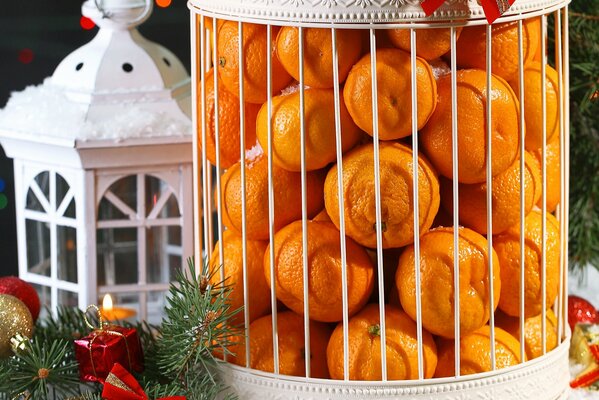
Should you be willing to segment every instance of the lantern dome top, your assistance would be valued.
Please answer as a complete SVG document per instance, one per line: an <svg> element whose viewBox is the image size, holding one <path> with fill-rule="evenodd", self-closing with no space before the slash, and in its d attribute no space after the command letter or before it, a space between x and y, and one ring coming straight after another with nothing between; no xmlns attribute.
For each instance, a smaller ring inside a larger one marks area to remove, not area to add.
<svg viewBox="0 0 599 400"><path fill-rule="evenodd" d="M17 132L30 136L43 136L45 142L50 137L88 141L175 136L191 137L190 106L190 78L183 64L172 52L160 45L145 39L135 28L148 18L152 10L152 0L87 0L82 7L82 14L91 19L99 28L97 35L88 43L74 51L61 61L54 73L40 85L26 88L23 92L13 93L5 109L0 111L0 132Z"/></svg>

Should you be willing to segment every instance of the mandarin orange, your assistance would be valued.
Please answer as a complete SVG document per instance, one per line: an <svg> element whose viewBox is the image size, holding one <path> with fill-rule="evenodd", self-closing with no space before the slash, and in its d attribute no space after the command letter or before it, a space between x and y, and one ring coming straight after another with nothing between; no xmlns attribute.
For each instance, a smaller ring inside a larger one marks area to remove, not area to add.
<svg viewBox="0 0 599 400"><path fill-rule="evenodd" d="M316 88L330 88L334 87L332 36L331 29L317 28L303 28L303 53L304 85ZM362 49L361 43L363 34L360 30L338 29L336 33L336 39L338 58L338 69L339 84L344 82L352 66L357 62L361 55ZM281 63L287 71L295 80L300 81L299 44L299 27L286 26L280 29L277 38L277 55Z"/></svg>
<svg viewBox="0 0 599 400"><path fill-rule="evenodd" d="M420 238L421 314L423 326L431 333L449 338L454 338L454 229L449 227L441 227L430 230ZM486 324L490 317L490 281L488 267L488 242L483 236L467 228L459 228L459 258L460 330L463 335L469 334ZM407 247L400 257L395 279L403 309L415 320L417 316L416 309L416 297L415 256L414 245ZM497 307L501 288L500 264L497 254L493 250L493 276L492 285L494 292L493 310Z"/></svg>
<svg viewBox="0 0 599 400"><path fill-rule="evenodd" d="M530 151L535 150L541 147L543 143L542 136L543 123L542 104L542 91L545 90L546 96L546 112L545 116L546 134L546 144L558 134L559 128L559 80L557 71L547 64L546 68L545 83L542 85L541 70L541 64L537 62L532 62L527 64L524 70L524 93L525 97L524 106L526 128L525 141L525 148ZM519 81L517 78L509 83L519 98Z"/></svg>
<svg viewBox="0 0 599 400"><path fill-rule="evenodd" d="M377 103L378 107L378 131L380 140L391 140L409 136L412 132L411 73L410 55L402 50L386 48L376 50ZM353 66L347 78L343 92L343 96L348 110L355 123L363 130L372 136L374 132L373 123L372 96L372 81L371 54L367 54ZM416 62L417 96L417 125L420 130L426 123L435 109L437 96L436 82L429 64L423 58L417 58Z"/></svg>
<svg viewBox="0 0 599 400"><path fill-rule="evenodd" d="M225 169L229 167L240 159L240 102L238 98L226 90L220 79L218 79L218 108L220 163L220 167ZM206 140L206 157L212 164L216 166L216 108L215 104L214 75L212 69L205 77L205 100L204 105L205 119L202 119L201 97L198 102L198 147L202 146L201 135L202 124L205 120ZM244 110L245 144L247 151L256 144L256 119L260 107L254 104L245 103Z"/></svg>
<svg viewBox="0 0 599 400"><path fill-rule="evenodd" d="M451 34L449 28L437 28L433 29L421 29L416 32L416 55L429 61L440 57L449 51L451 46ZM411 48L410 41L410 29L393 29L388 31L388 35L392 43L397 47L405 51L410 52ZM456 40L462 31L462 27L456 27Z"/></svg>
<svg viewBox="0 0 599 400"><path fill-rule="evenodd" d="M330 89L306 89L304 93L304 114L306 167L307 171L323 168L336 159L336 136L334 91ZM272 148L273 162L280 167L290 171L301 171L301 154L299 150L301 145L301 129L300 93L297 91L291 94L273 97L271 122ZM341 124L341 145L342 151L346 151L355 145L361 137L362 133L352 120L341 98L339 113ZM266 102L259 111L256 122L257 137L262 147L267 149L268 137L268 110Z"/></svg>
<svg viewBox="0 0 599 400"><path fill-rule="evenodd" d="M264 103L267 99L267 83L268 79L267 52L270 51L272 56L271 84L272 94L276 94L288 84L292 78L283 67L276 55L276 47L275 42L279 27L271 27L271 43L267 43L267 25L244 23L242 27L243 33L243 77L244 101L252 103ZM218 64L217 69L225 87L232 93L239 94L239 27L237 21L226 21L218 29L218 46L217 50Z"/></svg>
<svg viewBox="0 0 599 400"><path fill-rule="evenodd" d="M248 292L248 304L244 303L244 291L243 284L244 280L243 261L243 241L241 237L229 230L225 230L222 237L224 258L221 259L219 242L216 243L209 261L210 271L216 272L211 275L211 283L216 284L221 282L221 265L226 285L230 285L232 289L228 297L231 309L236 310L245 306L249 311L250 322L268 313L270 309L270 290L264 277L262 266L262 260L268 243L263 241L247 240L245 244L246 248L246 266L247 272L246 281L252 287ZM244 323L244 314L243 310L232 317L232 322L239 325Z"/></svg>
<svg viewBox="0 0 599 400"><path fill-rule="evenodd" d="M487 162L486 151L487 147L486 118L486 72L479 70L458 70L456 78L457 82L458 170L458 180L462 183L476 183L485 182ZM492 76L492 124L492 175L496 176L512 165L518 154L519 144L518 132L519 122L519 110L518 101L511 87L501 78ZM443 75L438 80L439 99L436 110L422 131L420 137L424 151L440 174L452 180L452 104L451 75Z"/></svg>
<svg viewBox="0 0 599 400"><path fill-rule="evenodd" d="M543 306L547 308L551 306L557 295L559 280L560 243L559 222L549 212L546 216L546 232L545 243L546 247L545 260L546 273L544 279L546 286L546 298L542 299L542 244L543 240L542 229L542 213L534 209L526 216L524 237L525 299L525 318L531 317L540 314ZM501 280L512 284L502 286L499 307L502 311L511 316L519 316L520 286L520 226L518 222L505 232L493 237L493 244L501 264Z"/></svg>
<svg viewBox="0 0 599 400"><path fill-rule="evenodd" d="M266 155L261 155L250 163L246 164L245 168L246 188L246 218L247 238L255 240L269 240L268 161ZM273 164L274 222L274 231L302 217L301 182L301 174L287 171ZM242 204L244 200L241 194L241 166L239 162L228 169L221 177L221 190L223 207L222 214L225 226L241 235L242 227ZM324 171L313 171L306 174L307 208L309 219L323 209L323 187L325 176Z"/></svg>
<svg viewBox="0 0 599 400"><path fill-rule="evenodd" d="M461 336L460 341L460 375L467 375L484 372L491 371L491 350L490 327L486 325L474 332ZM494 331L495 345L495 365L496 369L501 369L518 364L520 361L520 354L519 341L501 328L495 327ZM455 375L455 341L450 339L440 339L438 342L438 364L434 377L449 377Z"/></svg>
<svg viewBox="0 0 599 400"><path fill-rule="evenodd" d="M530 360L538 357L543 354L542 339L542 314L525 319L524 338L525 336L525 351L526 359ZM520 338L520 323L519 318L509 316L499 311L496 313L495 322L496 326L503 329L519 340ZM546 351L548 352L557 346L557 318L551 309L546 309Z"/></svg>
<svg viewBox="0 0 599 400"><path fill-rule="evenodd" d="M307 221L308 293L309 316L313 321L332 322L340 321L343 317L342 288L342 270L339 232L331 222ZM274 258L275 284L277 298L293 311L303 315L304 303L302 221L296 221L277 231L274 241ZM349 238L346 238L346 265L347 271L348 309L349 315L353 315L365 305L372 291L374 282L374 270L373 265L366 251ZM272 287L269 246L264 255L264 272L268 285Z"/></svg>
<svg viewBox="0 0 599 400"><path fill-rule="evenodd" d="M290 311L278 312L277 318L279 365L279 373L284 375L301 376L306 376L305 369L305 361L306 355L304 333L304 322L303 317ZM256 369L268 372L274 372L274 357L272 327L272 315L268 315L255 320L249 327L250 355L250 368ZM326 351L332 328L323 323L310 321L310 377L317 378L328 378L329 374L327 366ZM246 359L245 341L242 341L232 349L236 354L234 361L239 365L245 365Z"/></svg>
<svg viewBox="0 0 599 400"><path fill-rule="evenodd" d="M349 358L348 363L350 380L381 380L382 375L381 354L381 338L380 313L378 305L370 304L349 320L348 332ZM404 312L390 305L385 305L385 323L387 374L388 380L395 380L418 379L418 342L415 322ZM343 323L339 323L334 330L327 347L327 361L331 379L344 379ZM424 329L422 335L423 359L424 363L423 368L425 378L432 378L437 362L437 350L432 335Z"/></svg>
<svg viewBox="0 0 599 400"><path fill-rule="evenodd" d="M492 44L492 73L499 76L508 81L514 79L518 72L518 21L493 24L491 36ZM464 27L457 43L456 49L457 67L462 68L477 68L482 70L486 69L486 25ZM540 43L539 38L538 19L524 19L522 32L524 64L532 60Z"/></svg>
<svg viewBox="0 0 599 400"><path fill-rule="evenodd" d="M547 212L554 212L560 201L561 195L561 176L560 143L559 135L556 135L546 146L546 206ZM532 152L537 162L538 172L542 180L542 147ZM542 197L540 197L536 204L540 208L542 208Z"/></svg>
<svg viewBox="0 0 599 400"><path fill-rule="evenodd" d="M401 247L414 242L414 223L412 150L408 146L394 142L380 142L379 147L381 206L382 214L381 225L383 248ZM342 173L343 177L344 215L346 234L363 246L374 248L377 240L374 175L374 144L366 144L352 150L344 155ZM439 207L439 183L435 171L424 157L418 156L419 227L422 234L430 228ZM340 216L338 204L338 187L337 164L329 170L325 183L324 193L326 210L334 224L339 228Z"/></svg>
<svg viewBox="0 0 599 400"><path fill-rule="evenodd" d="M507 170L492 178L492 224L493 234L498 234L508 229L520 220L520 161L518 158ZM459 201L459 217L462 224L482 234L487 234L487 183L460 184L458 189ZM528 214L541 196L541 177L534 157L525 151L525 177L524 184L525 198L524 215ZM453 208L453 192L452 181L445 179L441 179L441 202L445 210L451 214Z"/></svg>

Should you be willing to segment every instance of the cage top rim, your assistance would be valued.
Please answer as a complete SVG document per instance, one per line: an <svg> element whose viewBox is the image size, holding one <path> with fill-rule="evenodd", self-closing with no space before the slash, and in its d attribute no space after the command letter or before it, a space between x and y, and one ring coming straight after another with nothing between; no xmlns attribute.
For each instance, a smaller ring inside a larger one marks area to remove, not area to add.
<svg viewBox="0 0 599 400"><path fill-rule="evenodd" d="M388 29L417 27L418 28L441 28L455 26L487 25L483 10L476 0L449 0L429 17L425 15L420 5L421 0L318 0L305 4L306 0L253 0L249 2L240 0L188 0L188 8L194 14L220 19L262 24L270 24L279 26L332 27L343 29ZM494 24L521 20L547 14L563 8L569 4L572 0L517 0L511 8L501 17L496 20ZM328 8L316 6L328 1L337 4ZM293 4L302 4L294 9L289 6ZM365 7L354 6L358 4L371 4ZM348 4L341 5L342 1Z"/></svg>

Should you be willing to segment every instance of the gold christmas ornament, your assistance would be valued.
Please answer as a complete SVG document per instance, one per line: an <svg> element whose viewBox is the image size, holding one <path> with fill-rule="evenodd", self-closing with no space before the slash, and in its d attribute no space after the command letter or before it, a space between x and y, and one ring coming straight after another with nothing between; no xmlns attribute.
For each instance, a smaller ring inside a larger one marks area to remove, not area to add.
<svg viewBox="0 0 599 400"><path fill-rule="evenodd" d="M33 320L30 312L26 305L20 300L13 296L5 294L0 294L0 358L5 358L12 355L11 344L11 338L19 333L24 336L31 337L33 326Z"/></svg>

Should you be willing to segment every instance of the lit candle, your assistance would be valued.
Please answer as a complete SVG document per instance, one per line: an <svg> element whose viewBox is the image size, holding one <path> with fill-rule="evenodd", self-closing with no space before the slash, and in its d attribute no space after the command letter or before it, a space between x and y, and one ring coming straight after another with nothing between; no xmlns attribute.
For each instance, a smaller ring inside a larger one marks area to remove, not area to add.
<svg viewBox="0 0 599 400"><path fill-rule="evenodd" d="M114 307L112 299L110 294L106 294L103 299L101 312L104 318L108 321L124 320L128 318L136 315L136 311L132 309L120 307Z"/></svg>

